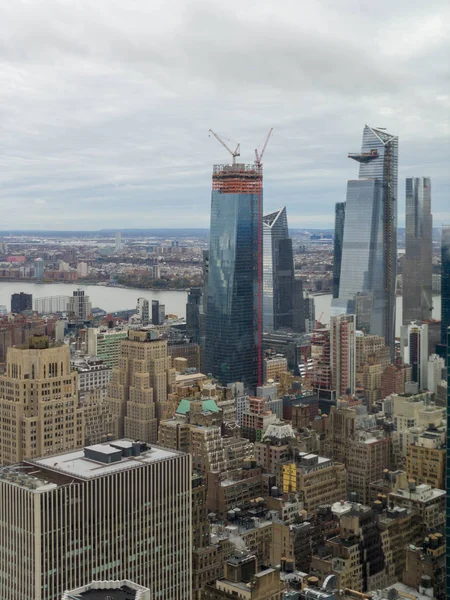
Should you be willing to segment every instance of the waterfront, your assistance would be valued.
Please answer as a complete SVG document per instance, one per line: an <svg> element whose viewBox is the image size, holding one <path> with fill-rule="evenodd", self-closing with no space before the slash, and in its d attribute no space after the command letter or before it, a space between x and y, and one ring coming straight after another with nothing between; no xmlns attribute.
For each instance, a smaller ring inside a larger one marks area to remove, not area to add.
<svg viewBox="0 0 450 600"><path fill-rule="evenodd" d="M33 299L51 296L71 296L74 290L81 289L89 296L93 307L98 307L110 312L135 308L139 296L150 300L156 300L165 305L166 314L175 314L181 317L185 317L187 295L186 291L168 290L139 289L91 285L52 283L10 282L0 282L0 305L6 305L8 312L11 307L11 294L23 292L33 295Z"/></svg>
<svg viewBox="0 0 450 600"><path fill-rule="evenodd" d="M57 283L51 284L47 283L15 282L0 282L0 305L6 305L9 312L11 301L11 294L18 292L31 293L36 298L64 295L72 295L73 290L80 288L91 298L92 306L101 308L109 312L134 308L138 298L143 297L150 301L158 300L165 305L166 314L174 314L185 318L187 294L185 291L169 290L149 290L91 285L79 285ZM323 312L322 322L328 323L330 316L331 294L314 295L316 317L318 320ZM397 317L396 322L396 335L399 336L402 314L402 297L397 295L396 302ZM433 319L440 319L441 313L441 298L436 294L433 298Z"/></svg>

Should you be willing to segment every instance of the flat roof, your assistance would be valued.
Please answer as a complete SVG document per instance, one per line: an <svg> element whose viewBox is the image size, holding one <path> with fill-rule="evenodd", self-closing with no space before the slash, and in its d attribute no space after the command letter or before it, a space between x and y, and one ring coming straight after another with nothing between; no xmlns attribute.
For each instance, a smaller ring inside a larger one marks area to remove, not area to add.
<svg viewBox="0 0 450 600"><path fill-rule="evenodd" d="M57 455L24 461L24 463L34 465L43 469L70 477L74 477L85 480L88 480L107 475L117 472L142 467L151 463L182 455L185 453L174 450L163 448L156 446L151 446L148 450L144 451L138 456L122 457L120 461L105 464L85 457L84 448L79 450ZM104 454L110 454L115 453L119 450L111 446L109 442L88 447ZM118 440L110 443L125 447L133 441L130 440ZM45 480L45 471L41 476Z"/></svg>

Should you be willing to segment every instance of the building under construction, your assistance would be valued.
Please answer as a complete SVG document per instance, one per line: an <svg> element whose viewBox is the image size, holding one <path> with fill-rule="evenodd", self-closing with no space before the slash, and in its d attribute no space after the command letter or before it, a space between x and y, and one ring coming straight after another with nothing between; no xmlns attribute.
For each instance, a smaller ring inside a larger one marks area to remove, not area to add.
<svg viewBox="0 0 450 600"><path fill-rule="evenodd" d="M233 153L220 137L212 132L233 157L232 164L214 165L212 180L211 221L208 278L206 293L205 361L206 371L218 379L223 385L242 380L248 389L254 390L263 380L262 347L262 218L263 213L262 192L262 157L270 132L261 154L256 153L256 160L254 164L235 163L239 152L239 144Z"/></svg>

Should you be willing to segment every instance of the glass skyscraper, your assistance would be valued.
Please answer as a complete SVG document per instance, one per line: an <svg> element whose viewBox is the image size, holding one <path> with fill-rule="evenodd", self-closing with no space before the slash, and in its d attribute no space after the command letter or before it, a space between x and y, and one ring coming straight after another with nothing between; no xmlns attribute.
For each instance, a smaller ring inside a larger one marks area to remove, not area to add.
<svg viewBox="0 0 450 600"><path fill-rule="evenodd" d="M341 202L335 204L335 221L334 244L333 280L333 298L339 298L339 287L342 256L342 248L344 232L345 216L345 210L346 202Z"/></svg>
<svg viewBox="0 0 450 600"><path fill-rule="evenodd" d="M271 331L283 328L292 328L293 324L294 269L292 242L289 236L286 209L285 207L263 217L263 325L265 331Z"/></svg>
<svg viewBox="0 0 450 600"><path fill-rule="evenodd" d="M205 368L224 385L241 380L249 389L254 390L259 381L259 371L262 366L260 337L262 321L261 308L262 260L262 180L261 169L254 165L235 164L231 165L215 165L213 173L213 181L206 309Z"/></svg>
<svg viewBox="0 0 450 600"><path fill-rule="evenodd" d="M445 347L447 344L447 331L450 326L450 225L446 225L442 227L441 249L441 342Z"/></svg>
<svg viewBox="0 0 450 600"><path fill-rule="evenodd" d="M430 178L423 177L419 178L406 178L405 259L403 273L403 324L407 325L413 321L426 321L432 317L432 225L431 202L431 185Z"/></svg>
<svg viewBox="0 0 450 600"><path fill-rule="evenodd" d="M397 182L398 160L398 137L389 134L384 130L366 125L363 132L361 153L352 153L348 156L359 163L359 179L348 181L338 298L332 300L332 314L354 314L357 296L363 294L371 304L370 317L370 333L382 336L394 356L395 322L395 301L397 234Z"/></svg>

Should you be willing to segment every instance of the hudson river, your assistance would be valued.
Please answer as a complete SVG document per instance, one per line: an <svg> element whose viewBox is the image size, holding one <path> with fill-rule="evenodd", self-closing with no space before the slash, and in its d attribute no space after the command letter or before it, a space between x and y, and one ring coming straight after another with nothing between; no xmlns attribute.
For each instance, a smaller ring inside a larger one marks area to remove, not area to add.
<svg viewBox="0 0 450 600"><path fill-rule="evenodd" d="M134 308L138 297L143 297L149 300L158 300L165 305L165 314L174 314L185 318L187 293L183 291L164 291L109 287L103 286L63 284L58 283L52 284L43 284L27 282L0 282L0 305L5 305L10 311L11 294L17 292L33 293L33 298L64 295L72 295L73 290L80 288L91 298L92 306L101 308L109 312ZM323 312L322 322L328 323L330 314L331 294L314 295L316 316L318 319ZM441 297L437 295L433 297L433 319L441 319ZM402 296L397 296L397 320L396 334L399 335L402 313Z"/></svg>

